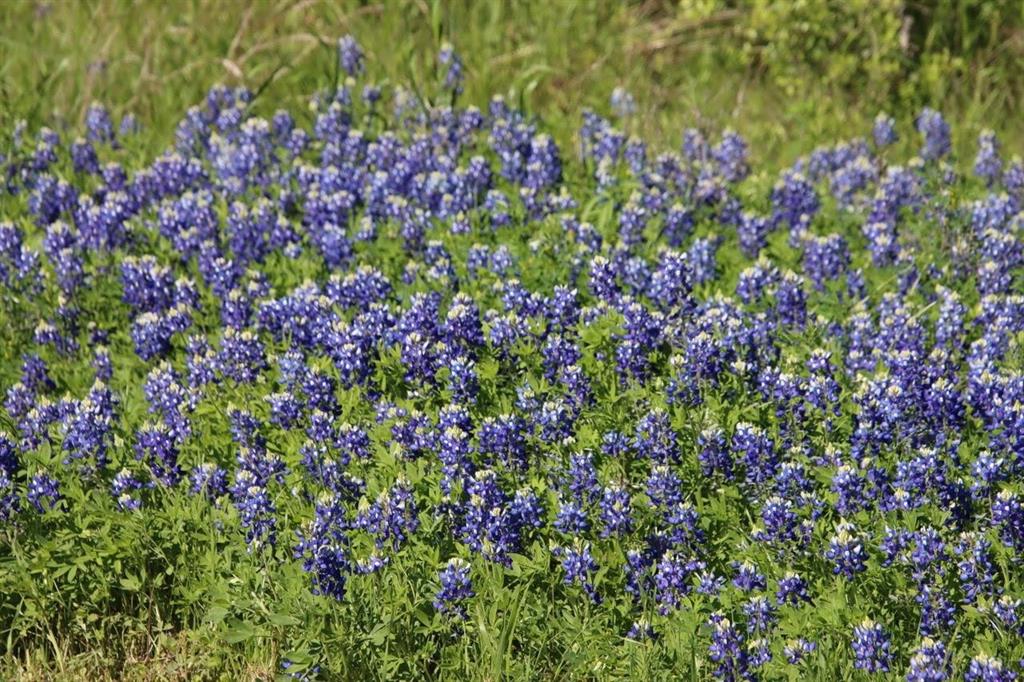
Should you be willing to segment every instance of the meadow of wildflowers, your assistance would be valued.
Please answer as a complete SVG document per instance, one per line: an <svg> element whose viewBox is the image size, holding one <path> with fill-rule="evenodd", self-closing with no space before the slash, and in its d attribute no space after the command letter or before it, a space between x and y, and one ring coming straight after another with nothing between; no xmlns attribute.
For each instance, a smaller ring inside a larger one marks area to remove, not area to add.
<svg viewBox="0 0 1024 682"><path fill-rule="evenodd" d="M308 109L257 116L248 90L217 87L183 114L165 153L146 159L134 147L145 121L92 105L80 131L4 130L0 206L0 379L0 615L7 667L35 663L60 672L70 657L93 651L109 676L135 661L163 661L162 674L180 678L427 679L1015 680L1024 675L1024 279L1024 163L1003 151L994 133L979 130L976 158L951 159L951 121L927 107L912 121L879 115L873 127L808 153L776 176L756 171L741 132L688 129L666 150L625 133L638 104L625 88L609 92L610 119L583 109L574 146L559 145L542 123L497 97L484 110L459 103L466 73L456 46L441 47L430 92L374 81L356 37L337 42L338 86L314 93ZM919 138L917 156L898 159L892 144Z"/></svg>

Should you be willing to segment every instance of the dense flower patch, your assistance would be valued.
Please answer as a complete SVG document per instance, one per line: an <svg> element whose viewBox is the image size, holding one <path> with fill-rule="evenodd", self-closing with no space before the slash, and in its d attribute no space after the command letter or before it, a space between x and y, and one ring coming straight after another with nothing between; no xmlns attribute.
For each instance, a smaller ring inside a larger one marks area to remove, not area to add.
<svg viewBox="0 0 1024 682"><path fill-rule="evenodd" d="M250 92L216 87L180 121L172 148L148 161L131 153L136 119L115 123L101 105L89 108L84 138L16 129L6 152L0 247L4 340L14 358L0 419L0 510L7 548L90 508L143 517L181 497L196 501L217 518L217 534L273 566L300 565L310 592L325 602L351 602L351 588L402 566L430 583L405 598L455 638L470 636L482 589L539 561L554 577L523 598L606 611L623 642L655 647L678 630L683 613L699 625L687 634L701 673L725 679L824 674L816 659L913 680L1013 680L1024 655L1024 377L1021 373L1024 164L1003 159L995 136L982 133L973 167L962 176L950 159L950 127L938 112L925 108L911 132L882 114L868 135L814 150L776 178L753 173L742 136L686 130L679 150L658 151L626 133L636 105L623 89L613 93L614 122L584 111L575 149L559 147L539 123L498 97L484 110L457 106L464 70L451 45L439 53L436 101L367 82L360 45L347 37L337 47L345 81L313 99L309 112L256 116ZM887 147L915 133L923 140L918 156L900 164Z"/></svg>

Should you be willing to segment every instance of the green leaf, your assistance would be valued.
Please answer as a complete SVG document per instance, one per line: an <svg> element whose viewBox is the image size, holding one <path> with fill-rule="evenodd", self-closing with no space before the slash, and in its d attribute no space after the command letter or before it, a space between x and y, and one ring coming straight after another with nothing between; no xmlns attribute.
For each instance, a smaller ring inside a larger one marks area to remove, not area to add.
<svg viewBox="0 0 1024 682"><path fill-rule="evenodd" d="M388 625L384 623L380 623L374 627L372 631L367 636L367 640L376 645L382 645L386 640L390 634L390 629Z"/></svg>
<svg viewBox="0 0 1024 682"><path fill-rule="evenodd" d="M423 626L428 627L433 623L433 613L422 607L418 607L415 612L415 615L417 619Z"/></svg>
<svg viewBox="0 0 1024 682"><path fill-rule="evenodd" d="M231 644L236 644L247 640L253 637L257 634L257 630L252 624L245 621L233 621L229 626L227 631L224 636L224 642Z"/></svg>
<svg viewBox="0 0 1024 682"><path fill-rule="evenodd" d="M478 375L481 380L491 380L497 377L500 368L498 362L492 359L486 359L480 361L477 365L477 369Z"/></svg>
<svg viewBox="0 0 1024 682"><path fill-rule="evenodd" d="M267 621L276 626L289 626L298 625L302 622L298 618L289 615L276 613L270 613L267 617Z"/></svg>
<svg viewBox="0 0 1024 682"><path fill-rule="evenodd" d="M119 582L122 588L128 591L135 592L141 590L141 584L137 577L130 576L121 578Z"/></svg>
<svg viewBox="0 0 1024 682"><path fill-rule="evenodd" d="M205 618L206 621L214 624L222 622L229 613L228 609L222 606L216 605L210 608L207 612Z"/></svg>

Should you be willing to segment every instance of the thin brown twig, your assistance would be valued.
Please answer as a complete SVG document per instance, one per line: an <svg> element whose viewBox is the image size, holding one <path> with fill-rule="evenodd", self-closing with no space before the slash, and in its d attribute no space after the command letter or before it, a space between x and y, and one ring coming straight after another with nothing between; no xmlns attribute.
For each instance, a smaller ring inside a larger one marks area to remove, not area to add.
<svg viewBox="0 0 1024 682"><path fill-rule="evenodd" d="M279 45L294 42L299 42L304 43L307 47L311 45L314 47L320 44L319 40L311 34L306 32L299 32L273 38L253 45L246 50L235 62L240 65L244 65L247 60L256 55L271 49Z"/></svg>
<svg viewBox="0 0 1024 682"><path fill-rule="evenodd" d="M707 17L682 21L678 20L669 20L664 28L656 27L650 32L654 37L639 45L631 45L627 51L631 54L648 54L677 46L689 39L693 38L694 33L706 34L710 32L714 36L720 35L729 29L729 25L744 14L743 10L733 9L721 11Z"/></svg>
<svg viewBox="0 0 1024 682"><path fill-rule="evenodd" d="M249 5L246 9L240 21L237 29L227 50L226 58L230 59L235 52L244 34L247 29L253 14L253 6Z"/></svg>

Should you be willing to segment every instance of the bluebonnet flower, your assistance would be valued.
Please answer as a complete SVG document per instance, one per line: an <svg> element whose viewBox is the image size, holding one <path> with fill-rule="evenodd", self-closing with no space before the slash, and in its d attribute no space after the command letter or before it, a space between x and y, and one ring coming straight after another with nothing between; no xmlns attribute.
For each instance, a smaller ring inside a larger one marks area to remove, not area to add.
<svg viewBox="0 0 1024 682"><path fill-rule="evenodd" d="M1002 662L998 659L986 654L980 654L972 658L964 677L965 682L1014 682L1017 678L1017 674L1006 668Z"/></svg>
<svg viewBox="0 0 1024 682"><path fill-rule="evenodd" d="M788 663L792 665L796 665L802 662L805 658L813 653L817 647L816 643L802 638L793 640L789 640L783 648L784 655Z"/></svg>
<svg viewBox="0 0 1024 682"><path fill-rule="evenodd" d="M480 453L497 457L499 462L505 467L525 471L528 465L527 456L526 427L525 420L514 414L505 414L495 417L487 417L481 422L478 434Z"/></svg>
<svg viewBox="0 0 1024 682"><path fill-rule="evenodd" d="M898 135L895 129L895 122L890 116L881 111L875 118L872 133L876 146L880 148L892 145L899 140Z"/></svg>
<svg viewBox="0 0 1024 682"><path fill-rule="evenodd" d="M846 522L842 522L837 525L835 535L829 540L829 547L825 554L826 558L834 564L833 572L838 575L842 575L849 579L866 570L867 553L864 545L864 541L853 524Z"/></svg>
<svg viewBox="0 0 1024 682"><path fill-rule="evenodd" d="M550 335L541 349L545 373L549 379L556 376L560 368L577 363L582 358L582 354L577 344L559 334Z"/></svg>
<svg viewBox="0 0 1024 682"><path fill-rule="evenodd" d="M906 675L907 682L943 682L950 679L950 664L948 652L944 644L940 641L936 641L929 638L924 638L916 649L910 660L909 669Z"/></svg>
<svg viewBox="0 0 1024 682"><path fill-rule="evenodd" d="M0 522L5 524L11 521L19 511L21 507L21 499L16 489L10 473L5 468L0 468Z"/></svg>
<svg viewBox="0 0 1024 682"><path fill-rule="evenodd" d="M800 172L786 171L773 188L770 199L773 209L772 222L777 225L783 223L788 225L791 235L801 235L807 230L812 220L819 210L820 202L813 185Z"/></svg>
<svg viewBox="0 0 1024 682"><path fill-rule="evenodd" d="M717 272L717 262L716 255L719 242L715 237L695 239L686 253L686 258L690 266L690 279L695 286L715 279Z"/></svg>
<svg viewBox="0 0 1024 682"><path fill-rule="evenodd" d="M586 511L581 504L572 500L561 500L558 511L553 525L560 532L569 535L576 536L586 532L590 526Z"/></svg>
<svg viewBox="0 0 1024 682"><path fill-rule="evenodd" d="M990 186L999 180L1002 169L1002 162L999 155L999 143L993 131L985 130L978 137L978 150L974 165L974 173L986 181Z"/></svg>
<svg viewBox="0 0 1024 682"><path fill-rule="evenodd" d="M743 211L740 215L740 219L736 227L739 240L740 249L747 258L756 259L767 244L767 239L773 226L768 217L761 216L749 211Z"/></svg>
<svg viewBox="0 0 1024 682"><path fill-rule="evenodd" d="M111 487L111 493L121 511L134 511L140 509L143 501L134 495L143 488L143 484L135 477L129 469L124 468L114 477Z"/></svg>
<svg viewBox="0 0 1024 682"><path fill-rule="evenodd" d="M991 506L991 518L993 525L997 527L1004 545L1016 548L1024 547L1024 506L1017 495L1009 490L1002 490L997 495Z"/></svg>
<svg viewBox="0 0 1024 682"><path fill-rule="evenodd" d="M792 571L788 571L785 576L779 579L776 595L777 601L781 604L788 604L796 606L811 602L811 598L808 591L808 586L805 580L800 576Z"/></svg>
<svg viewBox="0 0 1024 682"><path fill-rule="evenodd" d="M804 289L805 285L802 277L790 271L785 271L781 279L776 285L774 294L775 302L775 310L782 325L799 329L805 326L807 319L807 296Z"/></svg>
<svg viewBox="0 0 1024 682"><path fill-rule="evenodd" d="M575 499L585 502L590 502L596 500L600 493L600 487L598 482L596 469L592 454L588 452L573 453L570 457L568 470L566 474L567 480L567 487Z"/></svg>
<svg viewBox="0 0 1024 682"><path fill-rule="evenodd" d="M633 525L630 509L630 495L623 487L616 485L605 487L600 503L602 526L601 537L609 537L615 535L621 536L631 532Z"/></svg>
<svg viewBox="0 0 1024 682"><path fill-rule="evenodd" d="M958 578L964 594L964 602L968 604L974 604L980 595L991 595L994 589L995 573L995 566L991 550L991 544L989 540L977 533L962 533L954 549L956 555L960 557L957 563Z"/></svg>
<svg viewBox="0 0 1024 682"><path fill-rule="evenodd" d="M178 375L166 361L149 371L143 386L144 393L149 405L149 413L159 415L162 424L177 444L182 442L191 434L191 423L189 415L196 406L198 399L197 393L183 386Z"/></svg>
<svg viewBox="0 0 1024 682"><path fill-rule="evenodd" d="M866 481L850 465L841 465L832 478L831 489L838 496L835 506L836 510L842 515L847 516L863 508L868 504L869 500L866 490Z"/></svg>
<svg viewBox="0 0 1024 682"><path fill-rule="evenodd" d="M58 481L45 472L39 471L29 479L26 495L26 499L40 514L57 508L61 501L60 485Z"/></svg>
<svg viewBox="0 0 1024 682"><path fill-rule="evenodd" d="M313 519L309 520L296 532L298 543L294 550L294 557L303 559L303 570L310 574L312 594L330 597L339 601L345 598L348 580L355 569L351 558L348 538L345 531L348 525L345 519L345 509L340 498L335 495L325 493L316 502Z"/></svg>
<svg viewBox="0 0 1024 682"><path fill-rule="evenodd" d="M264 399L269 403L271 412L270 417L270 422L286 430L292 428L302 415L302 404L295 396L288 392L280 392L267 395Z"/></svg>
<svg viewBox="0 0 1024 682"><path fill-rule="evenodd" d="M624 158L632 174L638 177L644 173L648 163L647 144L637 137L634 136L629 138L623 153ZM659 208L663 203L661 193L649 193L645 195L645 203L654 208Z"/></svg>
<svg viewBox="0 0 1024 682"><path fill-rule="evenodd" d="M766 260L762 260L741 271L735 292L743 302L749 304L759 301L765 293L767 289L776 283L779 275L777 270Z"/></svg>
<svg viewBox="0 0 1024 682"><path fill-rule="evenodd" d="M739 134L731 130L727 130L723 133L720 143L711 149L711 157L718 164L719 172L728 182L736 182L746 177L749 172L747 161L748 152L746 143Z"/></svg>
<svg viewBox="0 0 1024 682"><path fill-rule="evenodd" d="M519 551L529 529L539 527L541 523L539 502L531 491L521 491L511 498L500 486L495 471L485 469L478 472L464 483L469 499L463 508L463 517L458 529L460 535L470 548L488 559L504 565L511 564L510 553Z"/></svg>
<svg viewBox="0 0 1024 682"><path fill-rule="evenodd" d="M336 383L330 375L318 369L307 369L301 379L301 388L306 400L306 410L318 410L328 413L332 413L336 410L337 402L335 395L336 389Z"/></svg>
<svg viewBox="0 0 1024 682"><path fill-rule="evenodd" d="M744 592L751 592L757 590L762 590L766 588L766 580L764 575L760 573L756 567L748 561L741 562L733 562L733 568L737 571L731 583Z"/></svg>
<svg viewBox="0 0 1024 682"><path fill-rule="evenodd" d="M882 626L868 618L862 621L854 630L852 645L855 658L854 667L871 673L880 672L888 672L893 659L890 638Z"/></svg>
<svg viewBox="0 0 1024 682"><path fill-rule="evenodd" d="M993 611L1003 625L1011 632L1021 631L1024 626L1021 616L1018 612L1024 605L1021 599L1016 599L1008 595L1003 595L998 599L993 606Z"/></svg>
<svg viewBox="0 0 1024 682"><path fill-rule="evenodd" d="M16 444L7 433L0 432L0 470L10 477L12 477L16 475L21 466L18 449Z"/></svg>
<svg viewBox="0 0 1024 682"><path fill-rule="evenodd" d="M612 110L617 117L622 118L626 118L632 115L636 112L636 103L634 97L626 89L621 86L617 86L613 90L610 96L610 103Z"/></svg>
<svg viewBox="0 0 1024 682"><path fill-rule="evenodd" d="M762 430L748 423L742 422L737 424L730 445L732 452L743 466L746 472L746 482L753 484L763 483L774 477L778 466L778 454L772 438Z"/></svg>
<svg viewBox="0 0 1024 682"><path fill-rule="evenodd" d="M741 183L751 170L746 142L728 130L713 147L700 130L685 130L680 152L662 152L589 111L578 134L586 182L565 184L579 170L541 123L498 97L485 110L453 106L463 86L464 65L449 45L437 57L441 101L422 108L410 90L394 86L394 118L376 85L360 81L367 59L353 37L336 43L338 88L314 97L310 125L283 109L263 120L252 109L253 93L218 86L183 116L170 149L143 166L105 162L121 136L105 108L91 107L82 131L17 131L0 163L5 188L25 214L0 224L0 287L12 321L25 317L25 354L11 371L3 402L12 436L0 436L0 519L19 525L23 509L69 508L79 487L110 491L123 509L138 507L151 487L173 496L187 472L195 503L238 514L253 552L291 530L303 504L315 505L293 548L316 593L343 600L350 579L385 570L416 542L451 540L506 568L536 540L551 541L567 582L597 601L598 560L635 606L628 637L653 638L643 607L664 613L712 602L732 610L709 619L710 670L723 679L765 676L773 653L794 664L813 656L813 641L774 642L776 629L793 636L793 613L819 598L804 560L816 556L846 581L902 586L917 635L947 642L898 640L873 625L854 629L854 660L868 672L895 666L897 651L912 651L907 680L1006 679L1015 674L988 657L956 662L947 639L979 617L1003 639L1021 634L1022 607L1002 565L1024 548L1024 502L1016 485L1024 458L1024 382L1016 368L1024 301L1019 295L1024 161L1004 159L994 134L982 132L972 167L985 188L974 201L970 183L956 185L948 124L930 109L917 119L924 156L899 167L880 154L897 140L895 121L881 113L867 137L814 149L780 174L767 197ZM436 609L460 622L473 592L467 563L442 565ZM192 451L212 437L225 413L233 445L198 465ZM751 545L728 569L711 534ZM416 477L382 489L380 456ZM65 459L59 483L31 463L54 452ZM633 115L637 103L618 88L609 107L621 118ZM920 237L923 224L948 237L940 246ZM139 461L120 473L126 440ZM851 591L855 611L870 605L870 593ZM256 413L223 405L228 392ZM83 396L78 378L94 376L97 383ZM106 301L101 279L110 276L116 289ZM773 233L788 229L789 249Z"/></svg>
<svg viewBox="0 0 1024 682"><path fill-rule="evenodd" d="M225 331L221 344L221 348L217 355L216 366L223 375L239 383L252 383L261 372L268 367L263 345L255 335L249 330L239 331L229 328Z"/></svg>
<svg viewBox="0 0 1024 682"><path fill-rule="evenodd" d="M570 442L575 424L576 415L572 406L565 399L557 398L542 403L538 412L535 417L535 422L539 430L539 438L544 442L550 444Z"/></svg>
<svg viewBox="0 0 1024 682"><path fill-rule="evenodd" d="M96 346L94 349L94 354L92 362L92 366L95 371L95 379L108 384L113 375L113 366L111 357L108 349L103 346Z"/></svg>
<svg viewBox="0 0 1024 682"><path fill-rule="evenodd" d="M688 128L683 131L683 137L681 147L683 158L692 163L706 161L710 154L710 147L704 135L699 129L693 128Z"/></svg>
<svg viewBox="0 0 1024 682"><path fill-rule="evenodd" d="M50 426L59 421L69 406L63 403L55 403L45 397L38 398L26 390L16 390L24 386L16 383L8 394L5 406L11 415L18 419L18 431L21 436L20 447L24 449L37 448L45 442L52 444L53 440L50 433Z"/></svg>
<svg viewBox="0 0 1024 682"><path fill-rule="evenodd" d="M92 103L88 108L86 112L85 124L88 138L93 141L105 143L113 143L115 140L115 135L113 123L109 112L104 106L98 103Z"/></svg>
<svg viewBox="0 0 1024 682"><path fill-rule="evenodd" d="M749 663L745 644L741 635L734 625L720 613L715 613L708 619L708 625L711 629L711 641L708 651L710 660L717 665L713 673L716 678L724 680L740 680L747 679L748 675Z"/></svg>
<svg viewBox="0 0 1024 682"><path fill-rule="evenodd" d="M92 144L87 140L80 138L71 145L71 154L73 167L76 172L82 173L95 174L99 172L100 168L99 159Z"/></svg>
<svg viewBox="0 0 1024 682"><path fill-rule="evenodd" d="M837 279L845 272L851 260L846 241L841 235L834 233L825 237L807 236L804 241L803 264L804 271L818 291L823 290L826 282Z"/></svg>
<svg viewBox="0 0 1024 682"><path fill-rule="evenodd" d="M459 94L462 90L462 84L464 77L462 60L455 51L453 46L449 43L443 43L438 55L438 62L443 71L442 87L454 94Z"/></svg>
<svg viewBox="0 0 1024 682"><path fill-rule="evenodd" d="M668 465L660 464L652 467L651 472L647 479L645 491L652 507L665 509L673 506L682 502L682 480Z"/></svg>
<svg viewBox="0 0 1024 682"><path fill-rule="evenodd" d="M440 613L464 620L467 616L465 602L476 595L472 588L469 564L460 558L452 558L440 573L439 580L441 586L435 597L433 604Z"/></svg>
<svg viewBox="0 0 1024 682"><path fill-rule="evenodd" d="M1014 156L1006 166L1002 176L1003 185L1007 192L1019 197L1024 184L1024 164L1018 156Z"/></svg>
<svg viewBox="0 0 1024 682"><path fill-rule="evenodd" d="M156 357L166 355L171 349L171 342L174 335L186 331L192 324L192 317L190 307L184 304L179 304L159 313L149 312L143 313L137 317L133 323L131 334L135 347L136 353L144 360L149 360Z"/></svg>
<svg viewBox="0 0 1024 682"><path fill-rule="evenodd" d="M829 189L841 208L854 209L858 206L867 203L866 194L878 180L878 169L874 162L868 156L858 156L857 158L843 166L832 174L829 181Z"/></svg>
<svg viewBox="0 0 1024 682"><path fill-rule="evenodd" d="M680 456L677 436L670 423L668 414L662 409L656 408L646 413L637 423L633 444L639 457L651 459L653 462L663 464L677 462Z"/></svg>
<svg viewBox="0 0 1024 682"><path fill-rule="evenodd" d="M768 598L763 595L754 595L743 606L743 611L746 618L748 634L760 633L767 634L772 630L777 620L777 616L775 607Z"/></svg>
<svg viewBox="0 0 1024 682"><path fill-rule="evenodd" d="M35 354L22 354L22 361L23 359L21 378L21 383L29 389L35 392L51 390L55 387L54 381L50 378L46 362L39 356Z"/></svg>
<svg viewBox="0 0 1024 682"><path fill-rule="evenodd" d="M706 570L702 570L697 575L697 584L696 591L700 594L710 596L716 596L725 588L725 578L715 574Z"/></svg>
<svg viewBox="0 0 1024 682"><path fill-rule="evenodd" d="M693 231L694 225L694 217L692 211L681 203L677 202L669 206L665 212L664 219L663 233L670 246L677 248L681 246ZM744 252L749 254L745 247Z"/></svg>
<svg viewBox="0 0 1024 682"><path fill-rule="evenodd" d="M168 308L172 303L174 295L174 281L171 269L167 266L160 266L154 257L148 255L143 257L127 256L121 264L121 278L123 293L122 300L138 312L159 312Z"/></svg>
<svg viewBox="0 0 1024 682"><path fill-rule="evenodd" d="M533 137L530 143L530 148L525 177L523 183L525 187L535 190L541 190L555 185L561 180L562 170L562 165L557 145L549 135L540 134Z"/></svg>
<svg viewBox="0 0 1024 682"><path fill-rule="evenodd" d="M365 530L375 537L375 544L379 550L389 545L396 551L419 527L417 508L411 487L406 481L400 480L390 489L381 492L375 502L362 504L353 526Z"/></svg>
<svg viewBox="0 0 1024 682"><path fill-rule="evenodd" d="M597 572L598 566L591 553L590 544L577 542L573 547L556 547L552 553L561 560L561 565L565 573L564 581L566 585L578 584L594 603L600 603L601 599L593 584L593 575Z"/></svg>
<svg viewBox="0 0 1024 682"><path fill-rule="evenodd" d="M628 248L637 246L644 241L644 231L650 218L648 210L639 200L639 196L635 193L622 209L619 215L619 237L623 245Z"/></svg>
<svg viewBox="0 0 1024 682"><path fill-rule="evenodd" d="M205 496L209 501L215 501L227 493L227 472L213 463L203 463L193 468L190 477L192 494Z"/></svg>
<svg viewBox="0 0 1024 682"><path fill-rule="evenodd" d="M721 428L713 427L702 431L698 437L698 445L699 449L698 458L703 474L708 477L716 472L731 480L733 463L725 433Z"/></svg>
<svg viewBox="0 0 1024 682"><path fill-rule="evenodd" d="M361 75L364 69L363 61L364 57L362 49L354 37L350 35L345 35L338 40L338 56L339 64L344 71L350 76L356 76Z"/></svg>
<svg viewBox="0 0 1024 682"><path fill-rule="evenodd" d="M178 462L178 448L170 429L160 422L159 424L148 424L139 429L136 434L136 443L134 447L136 459L146 463L155 479L164 485L173 486L177 484L181 478L182 472Z"/></svg>
<svg viewBox="0 0 1024 682"><path fill-rule="evenodd" d="M755 638L747 641L747 649L748 665L754 669L760 668L772 660L772 656L769 639L763 638Z"/></svg>
<svg viewBox="0 0 1024 682"><path fill-rule="evenodd" d="M770 543L787 541L795 538L798 518L790 501L779 496L772 496L765 501L761 509L761 520L764 528L755 532L755 538L760 541Z"/></svg>
<svg viewBox="0 0 1024 682"><path fill-rule="evenodd" d="M626 634L626 638L636 641L647 641L657 639L657 634L648 620L644 618L640 618L633 623Z"/></svg>
<svg viewBox="0 0 1024 682"><path fill-rule="evenodd" d="M926 160L938 160L950 152L951 146L949 126L940 113L926 106L920 113L915 124L918 131L924 138L924 146L921 151L921 156Z"/></svg>
<svg viewBox="0 0 1024 682"><path fill-rule="evenodd" d="M192 390L197 392L204 387L217 381L216 370L216 354L204 336L194 335L189 337L186 344L188 379L188 387Z"/></svg>
<svg viewBox="0 0 1024 682"><path fill-rule="evenodd" d="M116 399L112 391L103 382L96 382L85 397L69 408L62 421L64 436L62 448L66 455L65 463L77 463L80 472L88 476L104 468L107 461L107 455L112 436L112 427L114 422Z"/></svg>
<svg viewBox="0 0 1024 682"><path fill-rule="evenodd" d="M242 525L246 530L246 539L251 551L258 551L268 544L273 545L276 540L276 508L265 487L259 483L257 476L247 468L236 471L235 480L230 489L234 503L241 517Z"/></svg>
<svg viewBox="0 0 1024 682"><path fill-rule="evenodd" d="M955 625L958 608L957 604L944 594L944 590L936 589L924 581L928 579L916 570L914 578L919 582L918 592L915 596L915 601L920 607L920 618L919 631L925 636L936 636L950 632Z"/></svg>

